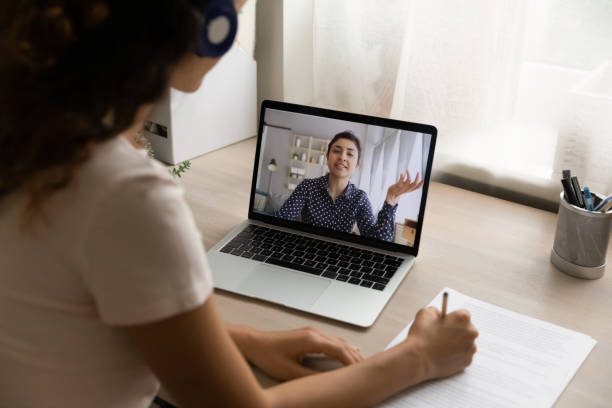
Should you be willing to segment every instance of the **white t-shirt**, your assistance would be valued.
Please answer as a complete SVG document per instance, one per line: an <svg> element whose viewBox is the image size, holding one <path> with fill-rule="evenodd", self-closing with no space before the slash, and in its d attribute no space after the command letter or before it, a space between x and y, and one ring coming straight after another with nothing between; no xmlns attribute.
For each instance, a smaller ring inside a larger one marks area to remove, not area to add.
<svg viewBox="0 0 612 408"><path fill-rule="evenodd" d="M26 198L23 193L13 193L0 201L0 407L84 407L123 408L148 407L160 384L119 326L150 322L181 313L201 305L212 292L212 280L202 243L191 212L184 199L184 192L163 167L132 146L121 136L98 146L90 159L78 171L69 187L49 197L44 203L44 219L37 218L31 230L21 230L21 214Z"/></svg>

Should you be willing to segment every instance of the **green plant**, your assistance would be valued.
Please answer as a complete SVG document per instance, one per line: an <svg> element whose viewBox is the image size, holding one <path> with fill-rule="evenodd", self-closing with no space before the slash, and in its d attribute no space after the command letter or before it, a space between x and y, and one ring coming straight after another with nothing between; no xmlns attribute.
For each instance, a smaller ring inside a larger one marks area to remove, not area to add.
<svg viewBox="0 0 612 408"><path fill-rule="evenodd" d="M182 163L170 169L169 170L170 174L176 177L181 178L185 173L191 167L191 163L188 159ZM149 157L154 158L154 154L151 143L149 141L143 133L139 133L136 138L136 142L145 148Z"/></svg>
<svg viewBox="0 0 612 408"><path fill-rule="evenodd" d="M180 178L191 166L191 162L188 160L186 160L177 167L170 169L170 173L174 176L176 176Z"/></svg>

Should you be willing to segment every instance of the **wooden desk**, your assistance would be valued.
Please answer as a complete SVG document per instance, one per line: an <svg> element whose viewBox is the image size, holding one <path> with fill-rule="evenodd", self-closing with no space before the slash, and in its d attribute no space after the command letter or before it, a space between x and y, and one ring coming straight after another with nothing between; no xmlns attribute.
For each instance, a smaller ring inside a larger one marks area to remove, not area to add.
<svg viewBox="0 0 612 408"><path fill-rule="evenodd" d="M248 324L261 329L275 330L296 328L308 325L316 326L325 332L345 338L362 349L365 357L378 352L410 321L418 309L429 302L443 287L448 286L481 300L571 329L591 335L598 343L558 401L555 407L609 407L612 400L612 266L600 280L590 281L577 279L557 271L549 261L556 220L556 214L482 195L433 182L429 191L420 251L416 263L374 325L367 330L271 304L224 292L214 293L222 319L229 323ZM197 223L203 233L205 245L211 247L236 225L247 217L255 143L253 138L194 159L192 166L183 179L187 192L187 199L193 209Z"/></svg>

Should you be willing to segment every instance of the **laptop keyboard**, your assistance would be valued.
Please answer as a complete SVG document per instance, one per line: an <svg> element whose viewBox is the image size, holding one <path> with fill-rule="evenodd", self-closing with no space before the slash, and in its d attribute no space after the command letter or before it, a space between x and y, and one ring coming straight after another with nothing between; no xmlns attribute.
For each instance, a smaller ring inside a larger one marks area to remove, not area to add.
<svg viewBox="0 0 612 408"><path fill-rule="evenodd" d="M238 234L220 250L222 252L292 269L314 275L382 291L404 260L400 258L331 242L320 240L256 225L249 225Z"/></svg>

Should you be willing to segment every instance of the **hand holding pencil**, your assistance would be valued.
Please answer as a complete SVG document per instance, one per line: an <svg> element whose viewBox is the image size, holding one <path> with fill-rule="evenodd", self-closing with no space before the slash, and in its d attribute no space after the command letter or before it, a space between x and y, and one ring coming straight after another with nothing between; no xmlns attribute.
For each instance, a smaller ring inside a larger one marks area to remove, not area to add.
<svg viewBox="0 0 612 408"><path fill-rule="evenodd" d="M476 349L475 340L479 333L471 322L470 313L466 310L458 310L447 314L448 293L445 293L443 297L442 311L434 307L423 308L417 314L411 327L406 341L413 341L417 344L423 360L426 379L445 377L459 372L470 365Z"/></svg>

